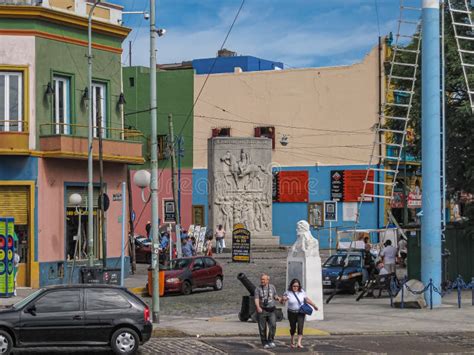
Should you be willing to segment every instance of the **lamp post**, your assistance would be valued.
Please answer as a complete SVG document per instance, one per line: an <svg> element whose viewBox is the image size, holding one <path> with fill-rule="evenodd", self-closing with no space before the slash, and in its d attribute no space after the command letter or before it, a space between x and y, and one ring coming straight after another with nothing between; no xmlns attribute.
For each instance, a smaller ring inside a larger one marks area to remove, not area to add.
<svg viewBox="0 0 474 355"><path fill-rule="evenodd" d="M88 19L88 52L87 56L88 60L88 91L90 98L88 108L88 116L89 120L88 125L88 202L88 241L87 245L88 255L88 263L89 267L92 267L94 262L94 252L93 248L94 240L93 207L93 133L93 122L92 101L93 97L92 78L92 24L92 17L95 7L99 4L101 0L95 0L95 1L89 12Z"/></svg>
<svg viewBox="0 0 474 355"><path fill-rule="evenodd" d="M78 215L78 225L77 234L73 237L75 242L74 247L73 262L70 274L69 275L69 284L71 284L75 268L75 263L77 255L78 247L78 243L81 239L82 233L82 220L81 218L84 213L79 209L82 202L82 198L80 194L75 193L69 196L69 203L75 207L75 211Z"/></svg>
<svg viewBox="0 0 474 355"><path fill-rule="evenodd" d="M159 283L158 279L159 275L158 258L158 254L154 252L159 249L158 226L158 152L157 129L157 109L156 82L156 42L157 36L162 37L167 31L163 29L156 29L155 23L156 19L155 10L155 0L150 0L150 109L151 131L151 195L152 213L151 220L152 224L151 228L153 252L152 257L153 286L152 313L153 322L159 323Z"/></svg>

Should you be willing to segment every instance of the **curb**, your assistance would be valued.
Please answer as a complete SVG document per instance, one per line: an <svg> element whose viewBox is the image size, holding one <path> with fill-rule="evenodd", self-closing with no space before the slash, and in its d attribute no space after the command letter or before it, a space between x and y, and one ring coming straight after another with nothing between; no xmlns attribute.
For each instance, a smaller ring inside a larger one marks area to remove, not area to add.
<svg viewBox="0 0 474 355"><path fill-rule="evenodd" d="M146 287L131 287L133 288L128 288L129 291L136 295L141 296L148 296L148 291Z"/></svg>

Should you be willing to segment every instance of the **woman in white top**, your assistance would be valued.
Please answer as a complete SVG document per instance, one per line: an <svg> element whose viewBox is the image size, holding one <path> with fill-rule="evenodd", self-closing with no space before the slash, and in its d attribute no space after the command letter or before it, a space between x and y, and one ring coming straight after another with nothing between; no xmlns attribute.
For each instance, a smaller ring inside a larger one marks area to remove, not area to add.
<svg viewBox="0 0 474 355"><path fill-rule="evenodd" d="M311 299L308 298L305 292L301 287L301 282L297 279L293 279L290 283L288 289L283 296L283 301L288 303L287 307L288 311L288 318L290 325L290 334L291 338L290 343L291 348L295 347L294 346L294 337L297 327L298 334L298 338L297 347L302 348L303 327L304 327L305 314L299 312L300 307L304 302L310 305L316 310L318 309Z"/></svg>

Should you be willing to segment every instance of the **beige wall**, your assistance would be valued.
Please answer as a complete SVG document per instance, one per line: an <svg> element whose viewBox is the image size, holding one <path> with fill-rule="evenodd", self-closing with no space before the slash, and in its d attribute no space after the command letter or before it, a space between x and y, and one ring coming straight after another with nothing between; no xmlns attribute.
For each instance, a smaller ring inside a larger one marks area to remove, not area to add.
<svg viewBox="0 0 474 355"><path fill-rule="evenodd" d="M28 70L28 87L24 92L23 99L27 101L27 109L28 125L30 134L29 137L29 149L34 150L36 145L35 124L35 42L35 38L32 36L18 36L2 35L0 38L0 70L9 70L8 67L11 66L26 67Z"/></svg>
<svg viewBox="0 0 474 355"><path fill-rule="evenodd" d="M254 136L254 128L260 126L275 126L276 134L276 148L273 153L273 164L285 166L296 166L368 164L374 136L370 129L378 120L378 92L379 88L378 49L374 48L360 63L349 66L220 74L211 75L195 107L194 140L194 168L207 168L207 139L211 137L211 128L230 127L232 137ZM207 76L196 75L193 83L196 98ZM279 142L283 135L289 135L289 144L284 148Z"/></svg>

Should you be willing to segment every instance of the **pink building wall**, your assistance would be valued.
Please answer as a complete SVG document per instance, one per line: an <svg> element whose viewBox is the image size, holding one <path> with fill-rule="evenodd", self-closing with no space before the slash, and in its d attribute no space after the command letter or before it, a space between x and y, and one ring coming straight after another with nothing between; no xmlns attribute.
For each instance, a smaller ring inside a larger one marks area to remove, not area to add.
<svg viewBox="0 0 474 355"><path fill-rule="evenodd" d="M65 183L87 183L87 161L79 160L55 159L39 159L38 175L38 254L40 262L64 260L65 256L65 208L64 204L65 198ZM120 220L122 202L112 200L112 194L121 193L121 183L126 181L127 168L125 164L104 163L104 179L110 200L110 206L107 212L107 257L119 257L121 249L121 226ZM94 163L94 182L99 183L99 170L98 163Z"/></svg>
<svg viewBox="0 0 474 355"><path fill-rule="evenodd" d="M135 234L146 235L145 227L147 222L151 220L151 201L146 204L142 201L141 193L141 189L137 187L133 184L133 178L136 171L131 171L133 209L136 215L135 224ZM181 169L181 217L183 228L187 229L192 222L192 169L186 168L188 169ZM159 215L161 219L164 214L164 208L163 201L166 200L173 199L171 173L171 169L166 169L164 170L159 170L158 194L159 204ZM145 194L145 198L148 198L150 194L150 190L146 189Z"/></svg>

